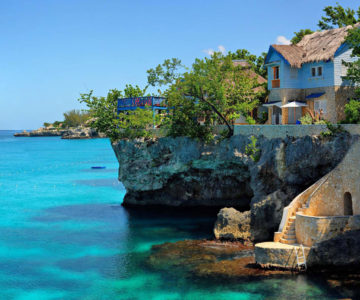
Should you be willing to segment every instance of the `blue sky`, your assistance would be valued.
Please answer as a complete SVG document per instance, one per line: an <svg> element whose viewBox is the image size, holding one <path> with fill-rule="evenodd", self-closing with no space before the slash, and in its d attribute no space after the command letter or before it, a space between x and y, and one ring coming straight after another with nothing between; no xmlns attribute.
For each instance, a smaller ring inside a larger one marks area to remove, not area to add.
<svg viewBox="0 0 360 300"><path fill-rule="evenodd" d="M205 57L209 49L222 49L233 51L240 48L245 48L256 55L267 50L269 45L277 42L278 36L283 41L292 37L294 31L304 28L317 29L317 22L323 14L322 9L328 5L335 5L335 1L312 0L292 1L287 0L259 1L201 1L149 0L145 1L83 0L35 0L31 1L3 0L0 5L0 129L33 129L41 126L44 121L61 120L63 112L75 108L84 108L77 101L79 93L93 89L96 95L105 95L108 90L114 88L122 89L128 83L146 86L146 70L157 65L167 58L176 57L181 59L185 65L190 65L196 57ZM359 7L359 0L339 1L342 6L355 8Z"/></svg>

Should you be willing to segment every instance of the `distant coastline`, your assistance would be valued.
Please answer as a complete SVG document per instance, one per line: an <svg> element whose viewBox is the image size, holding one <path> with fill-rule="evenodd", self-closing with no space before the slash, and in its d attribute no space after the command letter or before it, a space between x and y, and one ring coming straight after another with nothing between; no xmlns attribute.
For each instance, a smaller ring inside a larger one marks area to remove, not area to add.
<svg viewBox="0 0 360 300"><path fill-rule="evenodd" d="M12 134L16 137L46 137L59 136L63 139L82 139L103 138L107 137L103 134L98 132L94 129L87 127L81 126L70 128L65 129L59 128L41 128L34 130L20 130Z"/></svg>

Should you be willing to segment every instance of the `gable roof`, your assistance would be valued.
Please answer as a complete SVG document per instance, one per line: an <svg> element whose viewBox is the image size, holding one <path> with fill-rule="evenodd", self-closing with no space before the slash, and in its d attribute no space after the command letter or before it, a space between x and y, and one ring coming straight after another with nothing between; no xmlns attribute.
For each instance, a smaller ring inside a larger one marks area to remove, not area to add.
<svg viewBox="0 0 360 300"><path fill-rule="evenodd" d="M322 61L333 60L337 49L344 43L347 33L346 32L354 26L350 26L318 32L314 32L313 34L305 35L299 43L295 45L271 45L269 52L270 52L272 48L284 57L287 62L293 67L300 68L302 64L306 63ZM353 25L356 27L360 27L360 23Z"/></svg>

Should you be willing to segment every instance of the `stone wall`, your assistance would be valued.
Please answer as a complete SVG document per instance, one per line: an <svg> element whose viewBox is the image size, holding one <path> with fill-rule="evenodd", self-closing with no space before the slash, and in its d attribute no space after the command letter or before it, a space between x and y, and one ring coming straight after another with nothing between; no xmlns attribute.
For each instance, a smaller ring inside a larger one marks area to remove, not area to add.
<svg viewBox="0 0 360 300"><path fill-rule="evenodd" d="M295 137L302 137L307 136L320 135L321 132L328 131L327 125L234 125L234 135L239 135L252 136L250 135L259 136L263 136L269 139L276 138L284 138L288 136ZM356 124L346 124L341 126L352 135L360 135L360 125Z"/></svg>
<svg viewBox="0 0 360 300"><path fill-rule="evenodd" d="M348 228L350 228L353 230L360 229L359 225L360 216L326 216L322 217L316 216L308 216L301 213L297 213L295 227L296 225L296 236L298 243L310 247L315 243L319 242L333 238L337 236Z"/></svg>
<svg viewBox="0 0 360 300"><path fill-rule="evenodd" d="M343 160L327 177L326 181L320 185L309 201L306 209L302 212L307 215L318 216L339 216L349 214L360 215L360 165L359 160L360 146L360 142L356 142L351 148ZM348 194L351 199L351 213L347 212L345 202L346 194Z"/></svg>

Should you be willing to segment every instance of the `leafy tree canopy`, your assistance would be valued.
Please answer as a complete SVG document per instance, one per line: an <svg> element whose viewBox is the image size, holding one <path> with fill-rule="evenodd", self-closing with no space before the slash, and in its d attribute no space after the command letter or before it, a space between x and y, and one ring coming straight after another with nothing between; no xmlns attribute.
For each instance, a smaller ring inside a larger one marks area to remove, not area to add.
<svg viewBox="0 0 360 300"><path fill-rule="evenodd" d="M64 122L63 122L66 127L76 127L82 125L88 120L90 116L88 112L86 111L74 109L64 113Z"/></svg>
<svg viewBox="0 0 360 300"><path fill-rule="evenodd" d="M360 21L360 5L356 11L350 8L343 8L337 1L336 6L326 6L323 10L326 16L322 16L318 23L319 30L325 30L342 27L355 24ZM295 36L291 40L291 44L296 44L306 35L315 32L310 29L301 29L300 31L294 32Z"/></svg>
<svg viewBox="0 0 360 300"><path fill-rule="evenodd" d="M350 100L350 102L349 103L345 105L345 114L346 116L345 123L352 124L360 124L360 102L355 100Z"/></svg>
<svg viewBox="0 0 360 300"><path fill-rule="evenodd" d="M346 79L351 81L356 87L355 93L356 92L356 97L360 98L360 43L360 27L349 30L346 40L352 50L352 57L358 57L358 59L353 62L344 62L343 60L343 64L348 67Z"/></svg>
<svg viewBox="0 0 360 300"><path fill-rule="evenodd" d="M249 71L240 66L235 66L232 61L234 56L230 53L224 57L221 53L216 53L210 58L196 59L189 71L184 73L170 88L166 93L168 101L168 105L173 108L170 113L170 134L175 136L182 135L186 135L202 139L208 139L210 134L212 125L217 124L225 124L228 129L228 136L233 135L232 122L241 115L249 116L251 111L259 105L260 99L265 90L257 89L260 85L255 78L249 77ZM200 127L199 117L202 118L205 126Z"/></svg>
<svg viewBox="0 0 360 300"><path fill-rule="evenodd" d="M266 78L267 77L267 73L265 68L263 68L264 62L265 62L266 52L264 52L259 56L252 54L247 50L245 49L239 49L234 52L233 53L229 52L230 55L233 60L244 60L248 61L256 73Z"/></svg>
<svg viewBox="0 0 360 300"><path fill-rule="evenodd" d="M318 23L319 28L323 30L332 29L338 27L343 27L348 25L352 25L360 21L360 5L356 13L354 9L348 8L343 8L337 1L336 6L326 6L324 9L325 14Z"/></svg>
<svg viewBox="0 0 360 300"><path fill-rule="evenodd" d="M296 32L294 32L295 36L291 39L291 43L294 44L296 44L300 42L304 36L310 34L314 33L315 32L310 29L301 29L300 31Z"/></svg>
<svg viewBox="0 0 360 300"><path fill-rule="evenodd" d="M92 118L92 127L98 131L104 133L113 141L123 138L130 138L143 137L148 135L147 129L152 126L152 112L146 109L139 109L132 111L125 111L118 115L117 112L117 104L118 98L139 97L144 96L146 89L142 89L138 86L133 86L130 84L125 87L124 91L113 89L109 91L106 97L99 97L93 96L93 91L86 93L80 94L79 102L86 104L89 109L89 112Z"/></svg>
<svg viewBox="0 0 360 300"><path fill-rule="evenodd" d="M154 87L156 86L161 87L165 86L166 87L173 83L182 75L180 70L184 68L180 60L176 58L171 59L167 59L161 64L160 64L154 68L147 70L148 75L147 78L149 85ZM162 94L161 90L157 90L159 94Z"/></svg>

